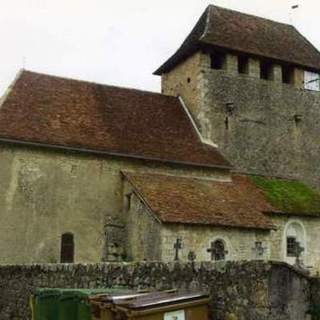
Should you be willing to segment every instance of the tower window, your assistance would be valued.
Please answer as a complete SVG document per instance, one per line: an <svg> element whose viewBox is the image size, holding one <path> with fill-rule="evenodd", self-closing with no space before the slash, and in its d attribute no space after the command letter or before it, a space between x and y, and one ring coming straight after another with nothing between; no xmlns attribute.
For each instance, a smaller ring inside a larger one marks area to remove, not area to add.
<svg viewBox="0 0 320 320"><path fill-rule="evenodd" d="M214 69L219 70L224 69L225 66L226 54L222 52L214 52L216 53L211 54L211 68Z"/></svg>
<svg viewBox="0 0 320 320"><path fill-rule="evenodd" d="M246 56L240 56L242 55L238 56L238 72L241 74L248 74L249 72L249 58Z"/></svg>
<svg viewBox="0 0 320 320"><path fill-rule="evenodd" d="M61 260L60 258L61 263L73 263L74 261L74 237L72 233L66 233L62 235L61 240Z"/></svg>
<svg viewBox="0 0 320 320"><path fill-rule="evenodd" d="M269 61L261 61L260 66L260 78L263 79L268 80L272 80L272 68L273 66L271 62Z"/></svg>
<svg viewBox="0 0 320 320"><path fill-rule="evenodd" d="M320 91L320 74L308 71L305 71L304 74L304 88L308 90L319 91Z"/></svg>
<svg viewBox="0 0 320 320"><path fill-rule="evenodd" d="M290 84L294 84L294 67L288 66L282 66L282 79L283 83Z"/></svg>

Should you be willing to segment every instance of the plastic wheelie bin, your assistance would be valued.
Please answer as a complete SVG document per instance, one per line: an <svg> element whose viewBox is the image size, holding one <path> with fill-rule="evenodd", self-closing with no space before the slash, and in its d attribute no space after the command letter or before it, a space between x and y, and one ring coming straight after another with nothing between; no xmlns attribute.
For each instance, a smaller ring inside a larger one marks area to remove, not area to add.
<svg viewBox="0 0 320 320"><path fill-rule="evenodd" d="M32 310L33 320L92 320L92 310L90 302L90 297L96 297L102 295L108 295L116 293L121 294L119 293L126 294L132 292L127 289L119 288L97 289L60 289L38 289L32 298L31 304Z"/></svg>
<svg viewBox="0 0 320 320"><path fill-rule="evenodd" d="M58 302L60 295L60 290L56 289L49 289L51 290L43 289L38 289L36 293L32 298L31 302L32 306L32 320L42 320L44 319L49 320L54 320L58 319Z"/></svg>

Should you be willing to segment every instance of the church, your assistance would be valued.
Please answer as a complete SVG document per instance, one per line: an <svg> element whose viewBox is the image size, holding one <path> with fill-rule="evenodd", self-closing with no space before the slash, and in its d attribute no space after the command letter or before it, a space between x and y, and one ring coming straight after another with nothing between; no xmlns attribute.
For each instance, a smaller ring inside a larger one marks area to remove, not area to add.
<svg viewBox="0 0 320 320"><path fill-rule="evenodd" d="M320 272L320 142L320 52L292 26L258 17L210 5L179 49L154 73L162 79L161 94L70 79L22 70L0 101L0 264L47 263L83 263L107 261L176 261L276 260L299 265L312 272Z"/></svg>

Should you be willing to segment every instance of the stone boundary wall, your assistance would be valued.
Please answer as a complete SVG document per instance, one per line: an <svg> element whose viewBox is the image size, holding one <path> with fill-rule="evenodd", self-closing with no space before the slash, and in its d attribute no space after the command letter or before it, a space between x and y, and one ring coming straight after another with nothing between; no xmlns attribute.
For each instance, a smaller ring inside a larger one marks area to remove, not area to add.
<svg viewBox="0 0 320 320"><path fill-rule="evenodd" d="M146 288L167 289L172 288L209 290L212 295L210 318L216 320L258 320L282 320L289 319L300 320L309 319L306 315L310 300L310 286L309 279L284 263L244 262L202 263L166 263L146 262L142 263L81 264L69 265L58 264L40 265L0 266L0 320L30 320L29 297L37 287L92 288L101 288L115 286L128 286L132 288Z"/></svg>

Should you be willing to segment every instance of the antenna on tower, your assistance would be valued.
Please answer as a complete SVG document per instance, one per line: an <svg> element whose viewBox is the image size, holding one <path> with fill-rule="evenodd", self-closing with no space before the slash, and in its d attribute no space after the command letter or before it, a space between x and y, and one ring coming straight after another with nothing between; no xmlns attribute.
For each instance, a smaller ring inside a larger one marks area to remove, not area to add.
<svg viewBox="0 0 320 320"><path fill-rule="evenodd" d="M299 9L300 8L300 4L298 3L294 3L296 4L291 5L290 12L290 24L293 25L294 25L293 17L293 13L294 11Z"/></svg>

